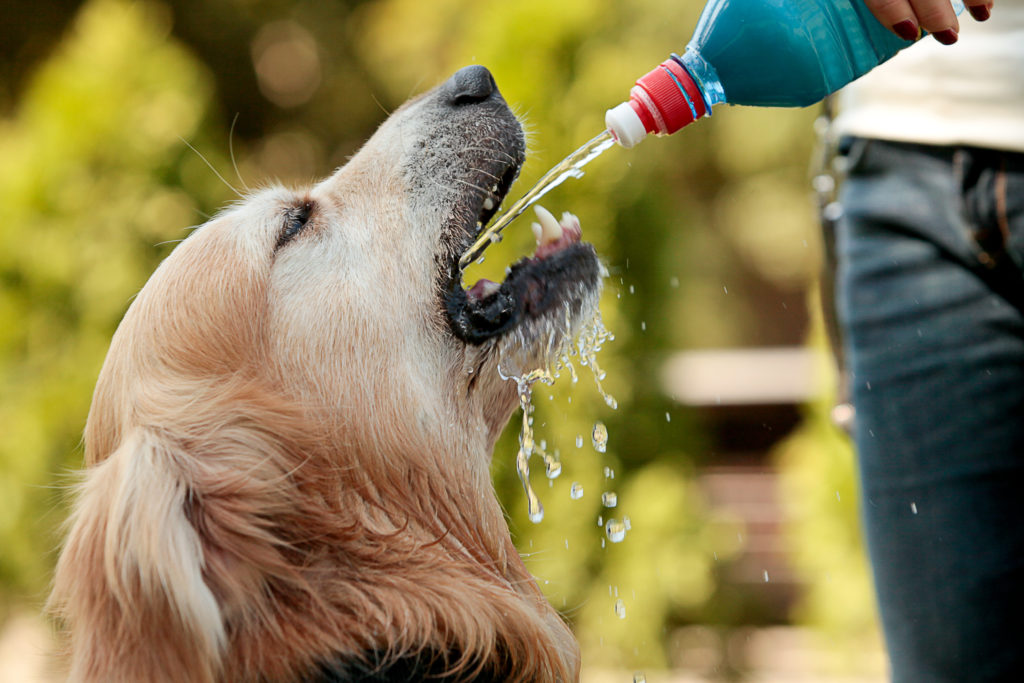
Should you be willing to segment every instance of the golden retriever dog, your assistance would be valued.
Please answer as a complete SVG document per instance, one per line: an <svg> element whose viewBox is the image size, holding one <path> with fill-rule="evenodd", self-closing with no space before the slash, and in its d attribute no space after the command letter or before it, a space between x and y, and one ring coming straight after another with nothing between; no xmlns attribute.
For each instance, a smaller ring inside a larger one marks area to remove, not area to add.
<svg viewBox="0 0 1024 683"><path fill-rule="evenodd" d="M495 212L525 157L523 131L484 67L466 67L442 85L399 108L345 166L318 184L298 190L274 188L255 193L195 231L164 261L135 299L116 333L98 380L85 431L86 471L78 488L66 542L59 560L51 606L66 628L70 680L112 682L209 681L573 681L579 677L579 648L561 616L546 602L512 542L489 476L491 448L518 403L516 383L503 380L497 362L508 355L539 361L595 309L602 266L570 216L544 230L536 253L512 265L504 282L462 287L459 257Z"/></svg>

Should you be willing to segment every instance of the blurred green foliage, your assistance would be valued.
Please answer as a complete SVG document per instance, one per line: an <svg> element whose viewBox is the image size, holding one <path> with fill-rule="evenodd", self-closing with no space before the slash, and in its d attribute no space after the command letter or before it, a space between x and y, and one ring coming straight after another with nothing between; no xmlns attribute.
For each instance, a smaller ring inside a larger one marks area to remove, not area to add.
<svg viewBox="0 0 1024 683"><path fill-rule="evenodd" d="M133 295L176 240L234 196L210 166L239 186L311 180L343 162L386 114L409 96L435 85L465 63L485 63L528 128L531 153L514 196L561 158L603 129L603 112L626 97L634 80L685 43L702 5L698 0L523 0L516 2L381 0L373 2L140 2L89 0L71 24L55 50L15 92L14 103L0 129L0 296L0 599L41 600L66 512L60 488L72 482L90 393L110 336ZM547 511L543 523L530 524L514 465L517 418L495 452L495 480L521 550L553 603L575 623L588 665L655 667L668 664L671 629L689 623L726 624L721 566L743 551L742 521L705 498L695 476L716 455L695 414L663 393L658 375L666 354L679 349L797 344L808 334L806 296L819 266L818 241L806 179L815 111L724 109L671 139L646 141L638 150L611 149L544 201L551 209L575 211L610 269L601 310L616 339L598 356L619 409L608 409L583 367L576 385L566 376L534 391L536 436L563 462L562 476L548 481L538 463L533 480ZM793 559L808 584L797 618L857 637L873 627L856 525L851 454L817 405L801 430L779 448L783 498L791 502ZM273 70L258 70L262 46L275 39L297 47L309 91L274 91ZM468 278L491 274L528 249L533 238L519 223ZM611 544L598 522L628 517L631 528L622 543ZM608 452L597 453L589 438L596 419L609 426ZM616 508L601 505L604 491L617 492ZM582 498L568 495L573 482L583 485Z"/></svg>
<svg viewBox="0 0 1024 683"><path fill-rule="evenodd" d="M58 51L42 66L20 98L15 114L0 127L0 371L0 434L0 576L6 589L39 598L46 587L57 541L52 529L63 517L61 487L71 482L67 472L80 465L79 441L93 385L112 333L132 296L170 246L155 244L177 239L229 196L182 140L200 141L211 98L209 77L184 49L168 40L167 15L156 6L102 0L90 4L79 16Z"/></svg>

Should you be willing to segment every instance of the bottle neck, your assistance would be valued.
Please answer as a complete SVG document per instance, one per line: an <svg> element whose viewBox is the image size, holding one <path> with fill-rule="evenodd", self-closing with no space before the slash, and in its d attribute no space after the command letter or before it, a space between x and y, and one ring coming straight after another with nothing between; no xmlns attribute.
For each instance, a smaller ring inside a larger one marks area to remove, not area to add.
<svg viewBox="0 0 1024 683"><path fill-rule="evenodd" d="M711 110L714 105L726 102L726 98L724 90L717 73L712 65L706 61L700 52L694 48L688 46L682 57L673 54L672 59L681 65L692 78L696 84L704 99L707 115L711 116Z"/></svg>

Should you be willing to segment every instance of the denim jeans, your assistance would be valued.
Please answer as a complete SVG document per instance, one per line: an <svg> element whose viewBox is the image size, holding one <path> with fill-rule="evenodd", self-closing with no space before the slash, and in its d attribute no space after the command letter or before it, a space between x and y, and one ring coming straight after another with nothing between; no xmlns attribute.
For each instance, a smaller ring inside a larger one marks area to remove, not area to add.
<svg viewBox="0 0 1024 683"><path fill-rule="evenodd" d="M846 144L849 174L839 194L844 211L836 237L838 318L843 332L852 401L856 410L855 431L862 491L861 509L893 679L898 683L953 683L1024 680L1024 274L1024 155L969 148L947 148L857 139Z"/></svg>

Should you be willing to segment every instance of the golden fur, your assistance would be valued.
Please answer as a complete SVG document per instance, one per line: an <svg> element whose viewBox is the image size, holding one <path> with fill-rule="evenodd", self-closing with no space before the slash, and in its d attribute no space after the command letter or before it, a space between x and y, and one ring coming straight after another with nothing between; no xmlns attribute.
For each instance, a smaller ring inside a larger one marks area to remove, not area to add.
<svg viewBox="0 0 1024 683"><path fill-rule="evenodd" d="M448 667L468 674L497 662L509 671L509 680L570 681L578 677L578 647L561 617L548 605L514 548L489 479L490 450L516 404L515 388L495 371L498 344L480 348L453 340L439 303L438 266L463 245L443 232L460 190L450 167L475 163L468 153L480 140L463 141L432 93L398 111L348 164L323 182L301 191L273 188L253 195L196 231L161 265L131 306L114 338L96 387L85 433L86 467L56 575L52 606L67 627L71 681L296 681L331 657L356 659L381 650L398 656L423 649L452 655ZM301 234L282 246L281 228L300 207L311 208ZM488 127L508 126L504 113L474 113Z"/></svg>

